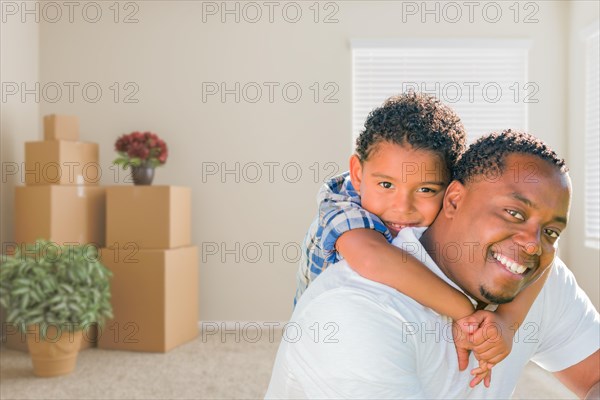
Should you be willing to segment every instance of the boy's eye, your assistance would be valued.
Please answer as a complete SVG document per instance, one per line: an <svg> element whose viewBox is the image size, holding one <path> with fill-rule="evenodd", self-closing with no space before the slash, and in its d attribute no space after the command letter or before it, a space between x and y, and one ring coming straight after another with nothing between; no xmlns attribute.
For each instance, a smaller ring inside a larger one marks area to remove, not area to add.
<svg viewBox="0 0 600 400"><path fill-rule="evenodd" d="M418 192L429 193L435 193L438 191L436 190L431 188L423 187L418 189Z"/></svg>
<svg viewBox="0 0 600 400"><path fill-rule="evenodd" d="M554 239L556 239L560 236L560 232L556 231L552 229L545 229L545 233L550 237Z"/></svg>
<svg viewBox="0 0 600 400"><path fill-rule="evenodd" d="M384 188L387 189L389 189L393 187L393 186L394 185L389 182L380 182L379 185Z"/></svg>
<svg viewBox="0 0 600 400"><path fill-rule="evenodd" d="M517 219L522 220L524 221L525 219L523 215L519 212L514 210L506 209L505 211L510 215Z"/></svg>

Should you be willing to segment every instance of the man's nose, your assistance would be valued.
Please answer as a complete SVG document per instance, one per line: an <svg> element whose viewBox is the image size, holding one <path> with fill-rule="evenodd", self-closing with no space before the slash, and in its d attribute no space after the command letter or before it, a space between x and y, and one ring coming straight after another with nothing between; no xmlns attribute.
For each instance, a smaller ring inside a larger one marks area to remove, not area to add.
<svg viewBox="0 0 600 400"><path fill-rule="evenodd" d="M522 225L522 228L517 236L517 241L520 246L524 249L527 254L532 255L541 255L541 237L542 227L535 223L531 223L526 225Z"/></svg>

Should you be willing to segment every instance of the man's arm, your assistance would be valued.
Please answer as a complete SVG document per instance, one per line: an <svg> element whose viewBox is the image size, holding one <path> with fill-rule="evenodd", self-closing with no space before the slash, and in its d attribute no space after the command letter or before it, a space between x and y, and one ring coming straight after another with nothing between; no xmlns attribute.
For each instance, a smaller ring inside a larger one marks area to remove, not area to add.
<svg viewBox="0 0 600 400"><path fill-rule="evenodd" d="M563 384L577 395L580 399L598 399L598 387L600 380L600 352L597 350L596 352L578 363L561 371L555 372L554 374ZM594 395L594 388L595 390L595 397L590 397Z"/></svg>
<svg viewBox="0 0 600 400"><path fill-rule="evenodd" d="M600 399L600 382L597 382L588 392L585 398L587 400L596 400Z"/></svg>
<svg viewBox="0 0 600 400"><path fill-rule="evenodd" d="M543 313L539 330L541 336L538 349L531 359L539 365L554 374L563 384L580 398L584 398L587 394L600 379L599 331L600 325L600 316L587 295L578 285L573 274L557 257L540 297L543 307Z"/></svg>

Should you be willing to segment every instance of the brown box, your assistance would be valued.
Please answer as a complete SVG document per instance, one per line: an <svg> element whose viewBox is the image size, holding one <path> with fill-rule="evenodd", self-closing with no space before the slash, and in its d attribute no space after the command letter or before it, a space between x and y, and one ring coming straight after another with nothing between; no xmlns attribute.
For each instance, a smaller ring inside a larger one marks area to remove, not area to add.
<svg viewBox="0 0 600 400"><path fill-rule="evenodd" d="M196 337L198 333L198 286L198 250L196 245L174 249L158 250L147 250L101 249L102 263L114 273L111 282L112 303L114 319L107 322L98 335L98 348L153 352L165 352Z"/></svg>
<svg viewBox="0 0 600 400"><path fill-rule="evenodd" d="M112 186L107 188L106 219L106 247L122 247L135 246L144 249L165 249L191 245L191 189L187 187L167 186Z"/></svg>
<svg viewBox="0 0 600 400"><path fill-rule="evenodd" d="M52 114L50 115L44 116L44 140L66 140L75 141L79 140L79 121L77 116L61 115Z"/></svg>
<svg viewBox="0 0 600 400"><path fill-rule="evenodd" d="M15 194L15 242L19 245L23 243L31 243L40 238L47 239L60 244L71 243L85 244L93 243L98 247L105 247L105 202L106 188L101 186L69 185L45 185L43 186L34 186L16 187Z"/></svg>
<svg viewBox="0 0 600 400"><path fill-rule="evenodd" d="M26 185L65 184L78 184L94 185L98 183L101 177L102 173L99 163L99 149L97 143L80 142L61 140L25 142L25 164L23 173Z"/></svg>

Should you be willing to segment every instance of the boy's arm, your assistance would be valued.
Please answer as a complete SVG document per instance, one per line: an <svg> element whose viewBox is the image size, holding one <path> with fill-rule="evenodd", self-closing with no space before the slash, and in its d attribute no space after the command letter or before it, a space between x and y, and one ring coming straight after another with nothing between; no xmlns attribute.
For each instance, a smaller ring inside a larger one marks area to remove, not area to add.
<svg viewBox="0 0 600 400"><path fill-rule="evenodd" d="M518 294L512 302L500 305L494 313L486 311L477 311L472 315L456 322L463 331L461 337L472 344L466 345L464 340L457 345L473 350L477 359L485 361L490 367L498 363L510 354L515 333L523 322L532 305L542 288L549 275L549 267L535 282ZM466 326L473 326L478 327L473 334L466 334ZM485 372L485 368L479 367L471 372L478 374Z"/></svg>
<svg viewBox="0 0 600 400"><path fill-rule="evenodd" d="M549 275L551 268L547 268L547 270L533 283L518 294L513 301L498 306L496 311L483 325L486 329L479 329L473 336L473 342L478 343L473 348L478 358L482 359L492 364L496 364L504 359L511 352L513 338L516 332L525 319L531 307L544 285ZM489 328L497 333L491 334Z"/></svg>
<svg viewBox="0 0 600 400"><path fill-rule="evenodd" d="M463 294L446 283L415 258L402 250L390 244L382 234L372 229L353 229L343 233L337 240L335 245L336 249L356 272L366 278L389 286L397 290L441 314L449 316L455 320L462 318L473 313L474 309L470 301Z"/></svg>

